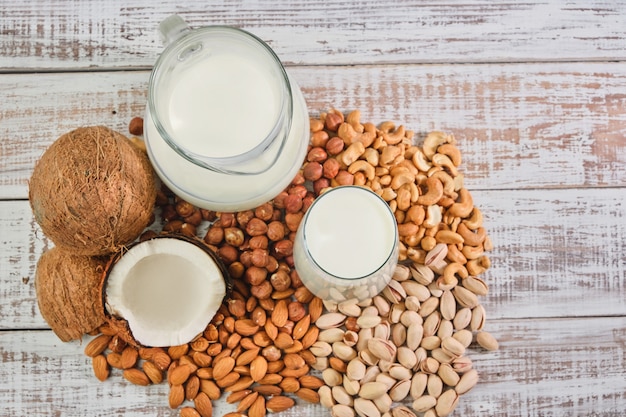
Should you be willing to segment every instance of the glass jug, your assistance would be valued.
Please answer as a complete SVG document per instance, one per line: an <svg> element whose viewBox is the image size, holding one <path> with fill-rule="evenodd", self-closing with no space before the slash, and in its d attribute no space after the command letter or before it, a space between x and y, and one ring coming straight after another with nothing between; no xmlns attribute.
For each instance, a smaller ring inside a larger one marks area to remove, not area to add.
<svg viewBox="0 0 626 417"><path fill-rule="evenodd" d="M148 155L159 177L175 194L199 207L217 211L239 211L253 208L275 197L287 186L301 167L309 140L309 121L305 101L299 88L286 72L279 59L266 43L244 30L226 26L209 26L191 30L179 16L174 15L162 22L159 29L167 46L155 64L150 77L144 130Z"/></svg>

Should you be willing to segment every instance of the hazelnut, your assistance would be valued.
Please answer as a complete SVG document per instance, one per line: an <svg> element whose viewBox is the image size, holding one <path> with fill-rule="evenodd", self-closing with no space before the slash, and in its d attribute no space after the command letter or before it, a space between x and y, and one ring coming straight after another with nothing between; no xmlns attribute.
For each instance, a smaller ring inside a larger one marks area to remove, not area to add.
<svg viewBox="0 0 626 417"><path fill-rule="evenodd" d="M246 227L246 232L251 236L257 236L266 234L267 230L267 224L262 220L258 218L251 218Z"/></svg>
<svg viewBox="0 0 626 417"><path fill-rule="evenodd" d="M310 142L313 147L319 147L323 148L326 144L329 139L329 134L325 131L322 130L315 132L311 135L311 139Z"/></svg>
<svg viewBox="0 0 626 417"><path fill-rule="evenodd" d="M132 118L129 124L129 133L132 135L139 136L143 135L143 122L144 124L143 118L139 117L135 117L133 118Z"/></svg>
<svg viewBox="0 0 626 417"><path fill-rule="evenodd" d="M328 155L325 149L321 147L313 147L308 153L306 159L309 162L321 162L325 161L328 157Z"/></svg>
<svg viewBox="0 0 626 417"><path fill-rule="evenodd" d="M319 179L313 183L313 188L314 192L316 195L320 195L323 189L330 187L330 180L327 178L321 178Z"/></svg>
<svg viewBox="0 0 626 417"><path fill-rule="evenodd" d="M169 204L169 198L166 193L162 190L157 190L155 205L160 207L165 206Z"/></svg>
<svg viewBox="0 0 626 417"><path fill-rule="evenodd" d="M341 114L342 113L336 112L330 112L326 115L325 120L325 126L328 130L336 132L341 124L343 123L344 119Z"/></svg>
<svg viewBox="0 0 626 417"><path fill-rule="evenodd" d="M180 232L183 224L182 220L175 219L175 220L168 221L163 227L163 231L168 232Z"/></svg>
<svg viewBox="0 0 626 417"><path fill-rule="evenodd" d="M277 195L274 199L273 201L274 205L275 208L280 209L284 208L284 200L287 196L289 194L285 191L283 191Z"/></svg>
<svg viewBox="0 0 626 417"><path fill-rule="evenodd" d="M270 281L272 285L276 291L284 291L290 288L291 284L291 279L288 273L285 270L279 269L270 276Z"/></svg>
<svg viewBox="0 0 626 417"><path fill-rule="evenodd" d="M305 183L306 181L303 176L301 170L294 176L294 177L291 182L292 185L301 185Z"/></svg>
<svg viewBox="0 0 626 417"><path fill-rule="evenodd" d="M161 218L166 222L168 222L177 218L178 216L175 209L172 205L167 205L162 208L161 214Z"/></svg>
<svg viewBox="0 0 626 417"><path fill-rule="evenodd" d="M321 131L324 127L324 123L320 120L315 118L310 118L310 131L313 133Z"/></svg>
<svg viewBox="0 0 626 417"><path fill-rule="evenodd" d="M272 286L269 281L265 280L258 285L252 285L250 289L252 295L256 297L259 301L270 297L273 291Z"/></svg>
<svg viewBox="0 0 626 417"><path fill-rule="evenodd" d="M228 227L224 229L224 239L226 243L232 246L237 247L241 246L244 242L245 238L242 230L236 227Z"/></svg>
<svg viewBox="0 0 626 417"><path fill-rule="evenodd" d="M262 307L258 306L252 311L251 315L251 319L256 325L263 326L265 325L267 317L267 315L265 311Z"/></svg>
<svg viewBox="0 0 626 417"><path fill-rule="evenodd" d="M340 169L340 163L334 158L330 158L325 161L323 165L323 175L325 178L332 179L337 175Z"/></svg>
<svg viewBox="0 0 626 417"><path fill-rule="evenodd" d="M184 217L184 218L185 223L194 224L192 225L197 226L201 224L203 219L200 210L195 210L191 215Z"/></svg>
<svg viewBox="0 0 626 417"><path fill-rule="evenodd" d="M311 206L315 199L315 195L313 194L308 194L303 200L303 206L302 211L305 212L307 211L310 206ZM318 180L319 181L323 179Z"/></svg>
<svg viewBox="0 0 626 417"><path fill-rule="evenodd" d="M245 229L250 219L254 218L254 211L252 210L247 210L239 212L236 215L237 222L241 228Z"/></svg>
<svg viewBox="0 0 626 417"><path fill-rule="evenodd" d="M295 194L291 194L286 197L284 201L285 205L285 210L289 213L295 213L300 211L302 207L302 197L298 195Z"/></svg>
<svg viewBox="0 0 626 417"><path fill-rule="evenodd" d="M224 245L219 248L217 253L220 258L224 263L224 264L229 265L236 261L238 257L238 251L235 247L228 245Z"/></svg>
<svg viewBox="0 0 626 417"><path fill-rule="evenodd" d="M251 251L247 250L248 251L245 251L240 254L239 261L247 268L251 266L252 266L251 255Z"/></svg>
<svg viewBox="0 0 626 417"><path fill-rule="evenodd" d="M303 171L303 175L306 180L311 181L315 181L320 178L321 178L323 173L323 169L322 165L318 162L309 162L304 165Z"/></svg>
<svg viewBox="0 0 626 417"><path fill-rule="evenodd" d="M228 270L229 273L232 278L237 279L241 278L243 275L245 268L243 264L241 262L235 261L229 265Z"/></svg>
<svg viewBox="0 0 626 417"><path fill-rule="evenodd" d="M284 239L279 241L274 244L274 250L276 258L279 259L287 257L293 255L293 242L290 240Z"/></svg>
<svg viewBox="0 0 626 417"><path fill-rule="evenodd" d="M302 303L307 304L314 298L314 296L305 286L301 286L295 291L294 296L296 300Z"/></svg>
<svg viewBox="0 0 626 417"><path fill-rule="evenodd" d="M328 155L337 155L343 151L344 149L345 144L343 140L341 138L337 137L333 137L327 142L325 148Z"/></svg>
<svg viewBox="0 0 626 417"><path fill-rule="evenodd" d="M351 331L357 333L360 331L360 328L357 324L357 318L355 317L348 317L345 322L345 324L346 330Z"/></svg>
<svg viewBox="0 0 626 417"><path fill-rule="evenodd" d="M268 247L269 241L267 236L265 235L258 235L260 236L255 236L249 239L249 248L253 250L256 249L267 249Z"/></svg>
<svg viewBox="0 0 626 417"><path fill-rule="evenodd" d="M289 320L293 321L291 322L296 322L300 320L306 315L306 311L304 307L301 303L296 301L293 301L289 303L288 308L288 314Z"/></svg>
<svg viewBox="0 0 626 417"><path fill-rule="evenodd" d="M265 267L266 269L269 273L273 273L278 270L278 262L272 255L268 256L268 261Z"/></svg>
<svg viewBox="0 0 626 417"><path fill-rule="evenodd" d="M297 231L298 228L304 215L303 212L299 211L295 213L287 213L285 216L285 223L290 231L293 232ZM299 200L302 201L304 200Z"/></svg>
<svg viewBox="0 0 626 417"><path fill-rule="evenodd" d="M222 241L224 237L224 229L220 227L213 226L207 230L207 232L204 238L204 241L209 244L216 245L220 244Z"/></svg>
<svg viewBox="0 0 626 417"><path fill-rule="evenodd" d="M308 189L303 185L293 185L289 188L288 193L291 195L296 195L300 197L300 198L304 198L307 194L308 193Z"/></svg>
<svg viewBox="0 0 626 417"><path fill-rule="evenodd" d="M304 285L300 278L298 272L294 269L290 271L291 286L296 289L300 288Z"/></svg>
<svg viewBox="0 0 626 417"><path fill-rule="evenodd" d="M272 345L264 348L261 352L262 356L266 358L267 361L271 362L279 360L281 357L281 352L276 346Z"/></svg>
<svg viewBox="0 0 626 417"><path fill-rule="evenodd" d="M246 312L245 307L245 302L242 300L236 299L238 300L229 300L228 303L228 309L231 314L236 317L240 317L244 316Z"/></svg>
<svg viewBox="0 0 626 417"><path fill-rule="evenodd" d="M257 207L254 211L254 215L258 218L266 222L272 219L274 209L271 203L265 203L260 206Z"/></svg>
<svg viewBox="0 0 626 417"><path fill-rule="evenodd" d="M176 203L175 209L179 216L184 217L190 216L193 212L197 210L192 204L186 201L182 200L181 200Z"/></svg>
<svg viewBox="0 0 626 417"><path fill-rule="evenodd" d="M252 249L251 259L252 265L263 268L267 265L269 256L267 249L264 249L258 248L253 250Z"/></svg>
<svg viewBox="0 0 626 417"><path fill-rule="evenodd" d="M143 242L144 241L149 240L157 236L158 235L155 231L149 230L144 231L139 238L139 240Z"/></svg>
<svg viewBox="0 0 626 417"><path fill-rule="evenodd" d="M266 269L254 266L250 266L246 271L244 275L244 278L247 283L251 285L258 285L262 283L266 278L268 273Z"/></svg>
<svg viewBox="0 0 626 417"><path fill-rule="evenodd" d="M180 229L180 233L186 236L191 237L195 237L196 231L196 226L192 224L188 223L183 223Z"/></svg>
<svg viewBox="0 0 626 417"><path fill-rule="evenodd" d="M203 219L204 220L212 222L216 220L217 216L215 211L204 209L200 209L201 214Z"/></svg>
<svg viewBox="0 0 626 417"><path fill-rule="evenodd" d="M278 221L273 221L268 224L267 236L269 240L274 241L278 241L283 239L285 235L285 227L282 222Z"/></svg>
<svg viewBox="0 0 626 417"><path fill-rule="evenodd" d="M340 185L353 185L354 183L354 175L345 170L340 170L337 175L336 174L335 181Z"/></svg>

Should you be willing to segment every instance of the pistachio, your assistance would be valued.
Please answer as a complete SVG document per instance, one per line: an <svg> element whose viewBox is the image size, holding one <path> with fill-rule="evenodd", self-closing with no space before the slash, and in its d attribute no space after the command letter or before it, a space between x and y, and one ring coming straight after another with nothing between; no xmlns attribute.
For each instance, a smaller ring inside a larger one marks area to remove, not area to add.
<svg viewBox="0 0 626 417"><path fill-rule="evenodd" d="M429 395L424 395L414 400L412 404L413 409L418 412L422 413L436 406L438 400L434 397Z"/></svg>
<svg viewBox="0 0 626 417"><path fill-rule="evenodd" d="M320 398L320 404L325 407L327 408L331 408L332 407L336 404L334 399L332 395L331 389L329 386L325 385L323 386L322 386L318 389L318 393Z"/></svg>
<svg viewBox="0 0 626 417"><path fill-rule="evenodd" d="M411 386L411 379L404 379L397 382L389 391L389 395L392 400L396 402L400 402L404 400L408 396Z"/></svg>
<svg viewBox="0 0 626 417"><path fill-rule="evenodd" d="M470 390L475 386L478 381L478 374L476 370L470 369L461 376L459 381L453 389L460 395L464 394Z"/></svg>
<svg viewBox="0 0 626 417"><path fill-rule="evenodd" d="M397 347L390 341L379 338L373 338L368 341L368 348L371 353L377 358L389 361L393 361L396 355Z"/></svg>
<svg viewBox="0 0 626 417"><path fill-rule="evenodd" d="M456 407L458 403L459 399L459 394L453 389L449 389L442 393L439 397L436 404L435 409L436 412L439 417L445 417L449 415Z"/></svg>
<svg viewBox="0 0 626 417"><path fill-rule="evenodd" d="M323 330L327 329L340 327L345 321L347 317L346 315L339 313L326 313L319 317L315 323L318 328Z"/></svg>
<svg viewBox="0 0 626 417"><path fill-rule="evenodd" d="M354 358L348 363L346 371L346 375L353 380L359 381L364 378L366 370L365 364L358 358Z"/></svg>
<svg viewBox="0 0 626 417"><path fill-rule="evenodd" d="M388 387L383 382L376 381L372 382L368 382L362 385L358 393L359 397L370 400L376 399L384 394L388 392Z"/></svg>
<svg viewBox="0 0 626 417"><path fill-rule="evenodd" d="M354 409L349 405L340 404L336 404L332 406L331 411L331 416L334 417L355 417L356 413Z"/></svg>
<svg viewBox="0 0 626 417"><path fill-rule="evenodd" d="M485 331L481 331L476 334L476 340L480 346L487 350L493 351L498 349L499 345L496 339L489 333Z"/></svg>
<svg viewBox="0 0 626 417"><path fill-rule="evenodd" d="M356 398L354 401L354 408L356 412L359 416L366 417L382 417L380 412L374 403L370 400L362 398Z"/></svg>
<svg viewBox="0 0 626 417"><path fill-rule="evenodd" d="M337 404L349 406L353 406L353 399L351 395L347 393L344 387L340 385L335 386L331 389L333 397Z"/></svg>

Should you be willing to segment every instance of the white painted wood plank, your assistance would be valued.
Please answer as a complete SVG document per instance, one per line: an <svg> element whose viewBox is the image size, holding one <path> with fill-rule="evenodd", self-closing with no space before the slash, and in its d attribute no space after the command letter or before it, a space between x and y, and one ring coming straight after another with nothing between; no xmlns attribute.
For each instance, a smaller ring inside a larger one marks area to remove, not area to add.
<svg viewBox="0 0 626 417"><path fill-rule="evenodd" d="M626 67L618 63L564 63L560 64L522 64L502 65L418 66L293 67L289 69L302 88L311 114L317 114L333 106L346 111L360 108L363 120L377 122L391 120L402 124L420 134L435 129L450 131L456 135L464 157L462 168L469 186L476 189L625 186L626 180ZM64 132L82 125L103 124L124 132L130 119L144 113L148 72L94 72L86 73L30 74L0 75L0 143L0 198L27 198L27 182L35 162L51 142Z"/></svg>
<svg viewBox="0 0 626 417"><path fill-rule="evenodd" d="M626 59L623 42L626 37L626 6L623 2L578 0L565 2L557 0L535 0L523 2L471 0L438 2L377 0L357 3L345 0L325 1L229 1L225 2L116 0L97 2L50 0L31 2L4 0L0 13L0 68L4 70L33 69L151 67L162 48L156 30L158 23L171 14L179 13L193 26L224 24L247 29L268 42L287 64L367 64L376 63L491 62Z"/></svg>
<svg viewBox="0 0 626 417"><path fill-rule="evenodd" d="M489 416L498 417L551 415L619 417L626 407L626 335L626 319L622 317L599 318L526 320L493 320L488 322L489 330L499 338L501 349L495 352L487 352L471 346L468 353L480 375L479 384L466 395L461 396L458 407L453 416ZM62 344L50 331L2 331L0 335L0 401L5 415L66 416L173 416L178 414L167 407L167 385L139 387L127 383L116 370L105 383L98 382L92 374L90 360L82 354L83 347L77 342ZM299 406L282 414L286 417L308 415L312 417L329 416L328 411L319 406L304 405L298 400ZM223 415L228 408L221 399L216 405L215 416Z"/></svg>
<svg viewBox="0 0 626 417"><path fill-rule="evenodd" d="M610 192L600 189L472 191L476 205L484 212L485 225L496 247L490 255L493 265L483 277L490 286L490 294L482 298L488 317L501 318L626 315L626 193L626 188L618 188ZM0 254L0 329L41 328L46 327L36 307L33 278L37 260L48 244L33 219L27 201L0 202L0 226L3 248Z"/></svg>

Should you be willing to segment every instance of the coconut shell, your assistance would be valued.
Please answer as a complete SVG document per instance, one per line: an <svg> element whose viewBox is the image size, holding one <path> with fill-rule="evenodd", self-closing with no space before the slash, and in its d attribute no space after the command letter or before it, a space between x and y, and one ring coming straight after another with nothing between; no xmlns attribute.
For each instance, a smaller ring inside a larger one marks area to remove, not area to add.
<svg viewBox="0 0 626 417"><path fill-rule="evenodd" d="M102 126L94 126L75 129L59 137L45 152L35 167L29 183L29 199L35 218L45 235L53 241L57 247L82 255L102 255L112 253L135 240L153 220L153 208L156 197L156 185L155 176L147 156L133 145L124 135Z"/></svg>
<svg viewBox="0 0 626 417"><path fill-rule="evenodd" d="M71 254L55 247L45 252L38 261L35 280L35 286L38 304L41 314L56 335L64 342L81 338L85 334L101 326L105 321L104 311L100 289L100 284L107 259L103 257L91 257Z"/></svg>

